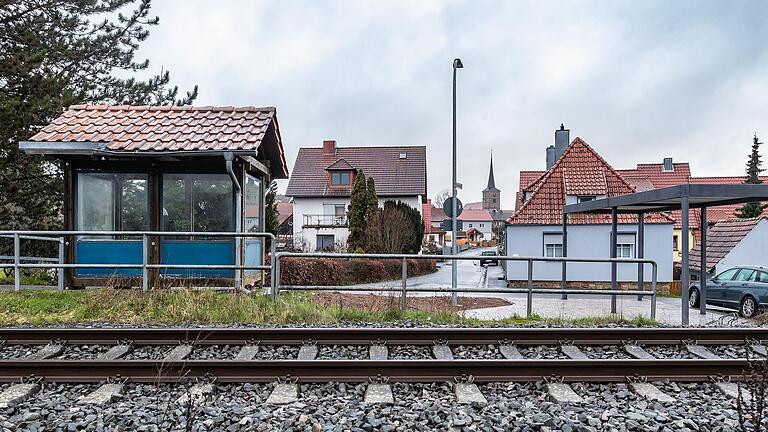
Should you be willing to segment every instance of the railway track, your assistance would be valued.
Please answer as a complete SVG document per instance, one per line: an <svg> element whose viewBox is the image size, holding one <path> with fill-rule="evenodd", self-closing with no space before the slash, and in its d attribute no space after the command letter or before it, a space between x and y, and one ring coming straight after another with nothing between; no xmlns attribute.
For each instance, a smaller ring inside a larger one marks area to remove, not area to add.
<svg viewBox="0 0 768 432"><path fill-rule="evenodd" d="M132 382L176 382L190 378L214 377L220 382L269 382L283 380L306 382L366 382L376 379L397 382L436 382L471 378L474 382L537 381L551 377L564 382L623 382L629 377L686 382L708 381L716 377L731 379L740 377L749 366L748 357L765 357L768 329L756 328L370 328L150 328L23 329L0 328L0 340L4 342L0 355L0 382L16 382L31 375L50 382L97 383L119 376ZM399 346L427 348L431 357L413 358L390 356L389 350ZM352 347L362 354L353 359L333 357L324 360L318 353L335 351L339 347ZM480 358L454 356L455 348L488 347L493 354ZM216 355L221 346L232 354L215 358L195 356L201 350ZM69 347L78 347L77 352L97 352L84 360L66 352ZM269 351L282 346L293 347L289 356L270 355ZM723 347L738 347L739 354L722 355ZM139 357L131 354L143 350L151 351L154 355ZM25 346L25 355L19 356L16 347ZM663 349L674 354L658 355Z"/></svg>

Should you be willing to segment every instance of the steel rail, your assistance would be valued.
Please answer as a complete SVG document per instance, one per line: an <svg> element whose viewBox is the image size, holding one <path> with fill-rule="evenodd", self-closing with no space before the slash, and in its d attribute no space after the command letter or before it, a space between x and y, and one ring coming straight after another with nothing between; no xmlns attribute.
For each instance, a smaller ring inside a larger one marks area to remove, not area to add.
<svg viewBox="0 0 768 432"><path fill-rule="evenodd" d="M651 381L667 379L682 382L694 382L707 381L716 376L738 379L750 368L747 359L697 360L677 359L637 360L633 359L557 360L524 360L263 360L247 361L225 360L197 360L172 362L137 360L45 360L41 361L17 360L0 361L0 382L16 382L31 375L50 382L100 382L119 376L133 382L153 383L178 382L188 379L212 376L219 382L271 382L290 377L302 382L368 382L370 378L386 377L393 382L441 382L471 376L475 382L537 381L557 375L567 382L627 382L627 377L642 376Z"/></svg>
<svg viewBox="0 0 768 432"><path fill-rule="evenodd" d="M449 344L496 344L504 342L520 345L555 345L565 340L578 345L603 345L620 344L627 341L650 345L675 344L691 341L704 345L743 344L747 341L768 341L768 327L732 328L531 328L497 327L454 328L448 327L430 328L225 328L170 327L166 328L0 328L0 340L8 344L46 344L53 340L64 340L71 344L114 344L128 339L137 345L169 345L184 341L198 345L234 345L258 342L263 344L286 345L299 345L309 340L318 344L337 344L368 345L375 341L382 341L389 344L414 345L431 345L438 341L444 341Z"/></svg>

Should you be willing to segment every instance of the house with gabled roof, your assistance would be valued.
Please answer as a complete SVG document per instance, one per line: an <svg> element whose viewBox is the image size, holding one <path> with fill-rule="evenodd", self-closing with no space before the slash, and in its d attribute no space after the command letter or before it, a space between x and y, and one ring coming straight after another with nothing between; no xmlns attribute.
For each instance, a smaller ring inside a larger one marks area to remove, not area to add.
<svg viewBox="0 0 768 432"><path fill-rule="evenodd" d="M293 217L294 247L307 251L344 250L348 234L347 214L355 177L362 171L366 177L373 177L380 203L390 200L403 202L422 213L422 204L427 202L426 146L341 147L333 140L325 140L322 147L300 147L285 195L291 197L294 205Z"/></svg>
<svg viewBox="0 0 768 432"><path fill-rule="evenodd" d="M743 219L733 218L719 221L709 228L707 235L707 272L713 275L717 275L723 271L736 266L762 266L768 268L768 215L755 218ZM699 273L701 265L701 257L700 248L693 248L690 253L691 272Z"/></svg>
<svg viewBox="0 0 768 432"><path fill-rule="evenodd" d="M505 250L508 256L534 256L563 257L562 227L563 207L568 204L633 193L637 189L582 139L576 138L565 148L551 168L534 179L518 193L521 201L513 215L506 220ZM568 242L568 257L607 258L611 257L611 220L609 215L595 214L581 214L569 216ZM652 259L658 263L658 281L671 282L673 277L672 256L670 249L674 221L667 215L650 213L645 215L645 258ZM619 215L619 224L616 255L621 258L634 258L638 256L637 233L638 229L636 217L631 215ZM581 263L569 266L568 279L572 282L610 282L610 265L594 263ZM540 282L559 281L561 277L561 263L550 262L534 264L534 280ZM506 268L507 281L512 286L527 283L527 264L523 262L509 262ZM621 283L637 281L637 266L618 266L618 279Z"/></svg>

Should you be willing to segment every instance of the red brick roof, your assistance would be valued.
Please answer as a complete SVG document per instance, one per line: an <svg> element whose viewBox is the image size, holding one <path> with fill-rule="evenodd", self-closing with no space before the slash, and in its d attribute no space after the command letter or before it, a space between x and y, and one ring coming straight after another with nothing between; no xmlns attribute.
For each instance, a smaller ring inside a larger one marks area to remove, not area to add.
<svg viewBox="0 0 768 432"><path fill-rule="evenodd" d="M707 271L712 269L762 220L767 218L763 217L748 219L728 219L719 221L707 231ZM690 252L690 268L695 271L700 271L700 261L701 259L700 248L693 248Z"/></svg>
<svg viewBox="0 0 768 432"><path fill-rule="evenodd" d="M279 215L278 217L279 221L279 225L282 225L287 219L292 217L294 210L293 211L294 206L293 203L287 202L277 202L277 208Z"/></svg>
<svg viewBox="0 0 768 432"><path fill-rule="evenodd" d="M458 220L467 221L492 221L493 219L489 211L481 209L468 209L464 208L461 214L457 218Z"/></svg>
<svg viewBox="0 0 768 432"><path fill-rule="evenodd" d="M522 191L527 189L535 182L543 176L547 171L520 171L519 178L519 190Z"/></svg>
<svg viewBox="0 0 768 432"><path fill-rule="evenodd" d="M578 190L584 194L615 196L636 192L634 187L628 182L585 142L577 137L571 143L552 168L541 177L531 186L529 199L506 221L510 224L562 224L562 209L565 204L566 189ZM570 222L576 224L610 223L610 215L598 214L577 214L569 217ZM646 223L669 223L673 221L663 214L646 214ZM637 218L633 215L619 215L620 223L635 223Z"/></svg>
<svg viewBox="0 0 768 432"><path fill-rule="evenodd" d="M393 146L391 147L335 147L335 151L329 153L320 148L300 148L290 178L286 192L286 196L301 197L350 196L351 187L328 187L326 168L341 158L354 168L363 171L366 176L374 176L377 194L382 197L393 196L426 196L426 146ZM401 154L405 154L405 158L400 158Z"/></svg>
<svg viewBox="0 0 768 432"><path fill-rule="evenodd" d="M673 163L673 171L663 171L663 163L653 163L637 164L636 169L623 169L617 170L622 176L631 182L635 179L646 179L650 181L655 188L662 188L687 183L691 175L689 163L685 162L681 163Z"/></svg>
<svg viewBox="0 0 768 432"><path fill-rule="evenodd" d="M262 144L268 137L275 142L273 170L283 169L278 179L288 175L274 107L223 107L96 105L74 105L32 137L29 141L44 142L84 142L105 143L105 150L133 152L197 151L259 150Z"/></svg>
<svg viewBox="0 0 768 432"><path fill-rule="evenodd" d="M342 158L336 161L327 167L325 169L329 171L334 170L351 170L355 168L344 159Z"/></svg>

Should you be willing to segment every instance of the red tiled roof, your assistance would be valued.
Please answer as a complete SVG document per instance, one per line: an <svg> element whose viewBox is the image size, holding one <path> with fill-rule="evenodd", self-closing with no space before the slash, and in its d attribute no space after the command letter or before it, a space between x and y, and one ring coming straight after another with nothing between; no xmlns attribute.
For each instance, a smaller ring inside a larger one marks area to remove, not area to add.
<svg viewBox="0 0 768 432"><path fill-rule="evenodd" d="M584 141L577 137L571 143L552 168L541 177L530 190L531 196L506 222L510 224L562 224L562 209L565 204L566 182L577 185L585 194L600 195L603 191L606 196L617 196L635 192L634 187L629 183ZM570 222L575 224L610 223L610 215L598 214L577 214L569 217ZM646 221L650 223L671 223L671 219L665 215L655 213L646 215ZM635 223L637 218L633 215L619 215L619 222L624 223ZM604 179L605 187L599 186L600 179ZM588 189L591 184L596 189Z"/></svg>
<svg viewBox="0 0 768 432"><path fill-rule="evenodd" d="M492 221L493 219L489 211L481 209L471 209L467 210L465 206L462 212L457 218L458 220L467 221Z"/></svg>
<svg viewBox="0 0 768 432"><path fill-rule="evenodd" d="M546 171L520 171L519 178L519 190L522 191L528 189L529 187L546 173Z"/></svg>
<svg viewBox="0 0 768 432"><path fill-rule="evenodd" d="M341 158L356 169L362 170L366 176L374 176L376 187L376 191L379 196L426 196L426 146L393 146L391 147L336 147L334 152L328 153L322 148L300 148L290 178L286 191L286 196L301 197L350 196L351 186L342 188L328 186L326 168ZM400 158L400 154L405 154L405 158Z"/></svg>
<svg viewBox="0 0 768 432"><path fill-rule="evenodd" d="M443 207L435 207L433 206L431 210L431 221L434 222L441 222L447 219L447 217L445 213L442 208Z"/></svg>
<svg viewBox="0 0 768 432"><path fill-rule="evenodd" d="M767 218L763 217L747 219L728 219L719 221L707 231L707 271L711 270L762 220ZM692 248L689 255L691 269L695 271L700 271L700 261L701 259L700 248Z"/></svg>
<svg viewBox="0 0 768 432"><path fill-rule="evenodd" d="M594 170L593 167L579 165L572 167L565 167L562 172L565 192L568 195L607 195L607 182L603 170Z"/></svg>
<svg viewBox="0 0 768 432"><path fill-rule="evenodd" d="M673 171L663 171L663 163L655 163L637 164L636 169L623 169L617 170L623 177L632 182L632 179L647 179L652 183L655 188L662 188L686 183L691 176L689 163L685 162L681 163L673 163Z"/></svg>
<svg viewBox="0 0 768 432"><path fill-rule="evenodd" d="M471 202L473 203L468 203L464 204L463 209L464 210L481 210L482 208L483 203L481 202Z"/></svg>
<svg viewBox="0 0 768 432"><path fill-rule="evenodd" d="M84 142L105 143L105 150L132 152L197 151L258 150L265 138L274 136L277 147L272 169L283 168L282 178L288 175L274 107L222 107L98 105L74 105L32 137L29 141L44 142Z"/></svg>
<svg viewBox="0 0 768 432"><path fill-rule="evenodd" d="M345 159L341 158L325 168L325 170L331 171L332 170L350 170L354 169L354 167L348 163Z"/></svg>
<svg viewBox="0 0 768 432"><path fill-rule="evenodd" d="M279 220L279 225L281 225L289 218L293 217L293 207L294 207L293 203L287 202L277 202L277 209L279 214L278 218Z"/></svg>

